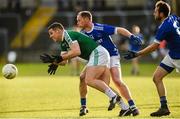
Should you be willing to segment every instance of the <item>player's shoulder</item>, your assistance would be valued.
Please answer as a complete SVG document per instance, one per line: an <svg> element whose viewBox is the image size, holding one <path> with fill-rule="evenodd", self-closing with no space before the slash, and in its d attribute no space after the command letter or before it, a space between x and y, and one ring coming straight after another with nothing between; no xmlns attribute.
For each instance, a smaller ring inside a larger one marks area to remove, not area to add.
<svg viewBox="0 0 180 119"><path fill-rule="evenodd" d="M65 31L66 35L69 35L70 37L73 36L81 35L81 33L77 31L71 30L67 30Z"/></svg>
<svg viewBox="0 0 180 119"><path fill-rule="evenodd" d="M65 33L68 34L75 33L77 31L69 30L65 30Z"/></svg>
<svg viewBox="0 0 180 119"><path fill-rule="evenodd" d="M159 26L158 29L164 30L168 28L170 24L169 17L168 17L165 19L164 20Z"/></svg>
<svg viewBox="0 0 180 119"><path fill-rule="evenodd" d="M168 17L168 21L175 20L179 19L177 18L179 17L175 15L171 15Z"/></svg>
<svg viewBox="0 0 180 119"><path fill-rule="evenodd" d="M172 29L175 22L180 20L178 20L179 18L175 15L171 15L167 17L162 23L159 27L159 29L163 29L170 30Z"/></svg>
<svg viewBox="0 0 180 119"><path fill-rule="evenodd" d="M94 22L94 26L93 30L98 30L102 31L106 29L110 29L115 27L107 24L95 23Z"/></svg>
<svg viewBox="0 0 180 119"><path fill-rule="evenodd" d="M94 25L94 27L102 27L107 26L111 26L111 25L99 23L93 23Z"/></svg>
<svg viewBox="0 0 180 119"><path fill-rule="evenodd" d="M104 24L96 23L94 23L93 31L94 30L98 30L102 31L104 26Z"/></svg>
<svg viewBox="0 0 180 119"><path fill-rule="evenodd" d="M163 25L170 25L174 23L174 21L177 21L178 19L179 18L175 15L170 15L163 21Z"/></svg>

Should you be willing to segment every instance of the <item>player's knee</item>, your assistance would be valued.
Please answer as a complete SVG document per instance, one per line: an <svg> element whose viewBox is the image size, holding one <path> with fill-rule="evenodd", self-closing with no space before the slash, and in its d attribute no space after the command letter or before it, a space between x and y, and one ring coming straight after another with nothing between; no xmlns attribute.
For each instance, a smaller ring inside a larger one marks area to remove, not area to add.
<svg viewBox="0 0 180 119"><path fill-rule="evenodd" d="M104 81L109 87L110 83L110 79L107 79Z"/></svg>
<svg viewBox="0 0 180 119"><path fill-rule="evenodd" d="M84 81L85 77L84 73L83 75L82 73L79 78L80 78L80 81Z"/></svg>
<svg viewBox="0 0 180 119"><path fill-rule="evenodd" d="M85 78L86 85L87 84L89 84L91 82L89 78Z"/></svg>
<svg viewBox="0 0 180 119"><path fill-rule="evenodd" d="M161 82L162 80L160 75L158 74L154 74L153 77L153 81L155 84Z"/></svg>
<svg viewBox="0 0 180 119"><path fill-rule="evenodd" d="M93 79L89 78L85 78L85 81L87 85L91 85L93 81Z"/></svg>

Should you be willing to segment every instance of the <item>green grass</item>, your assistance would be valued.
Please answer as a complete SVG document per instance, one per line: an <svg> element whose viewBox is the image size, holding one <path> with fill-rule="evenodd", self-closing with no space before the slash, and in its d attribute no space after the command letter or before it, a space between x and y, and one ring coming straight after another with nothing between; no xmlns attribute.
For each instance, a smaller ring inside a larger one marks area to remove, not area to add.
<svg viewBox="0 0 180 119"><path fill-rule="evenodd" d="M17 67L19 71L18 76L48 76L47 71L48 66L44 64L40 63L41 64L37 63L39 64L33 63L34 64L30 63L27 63L23 64L16 64ZM139 67L140 71L140 76L147 76L152 77L152 75L158 64L156 63L141 63ZM56 76L68 76L70 75L72 70L70 66L71 65L68 65L64 66L60 66L57 71L56 74ZM121 65L122 69L122 75L125 76L131 76L131 64L129 63L124 63ZM168 76L173 77L179 77L180 75L180 74L178 74L174 71ZM2 66L5 64L0 64L0 69L2 69ZM83 69L83 66L85 65L81 65L81 69Z"/></svg>
<svg viewBox="0 0 180 119"><path fill-rule="evenodd" d="M46 118L78 118L80 104L79 101L79 96L78 87L79 81L78 77L74 76L65 76L71 73L68 66L64 68L59 68L56 76L48 76L46 72L47 66L40 64L17 64L19 71L19 76L12 80L7 80L0 76L0 118L27 118L31 117ZM147 64L141 64L141 75L135 77L130 75L130 64L123 64L122 66L123 68L124 80L129 87L136 104L140 110L141 114L137 118L150 118L149 113L156 110L159 106L159 99L157 95L156 89L152 81L151 76L157 65ZM109 112L107 110L108 102L108 98L104 94L97 91L89 87L88 102L88 106L90 113L84 117L89 118L118 118L119 108L118 106L113 110ZM164 80L167 88L169 105L170 105L171 115L167 118L180 118L180 90L179 86L180 82L179 74L173 73ZM147 66L149 68L146 70ZM111 84L113 87L115 86Z"/></svg>

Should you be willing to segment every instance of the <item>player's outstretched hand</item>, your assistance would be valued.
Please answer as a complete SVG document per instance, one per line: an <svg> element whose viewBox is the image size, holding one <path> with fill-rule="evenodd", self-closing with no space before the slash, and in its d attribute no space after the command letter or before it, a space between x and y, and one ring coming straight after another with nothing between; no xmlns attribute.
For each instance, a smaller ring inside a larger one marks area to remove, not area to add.
<svg viewBox="0 0 180 119"><path fill-rule="evenodd" d="M43 53L45 54L40 55L40 59L41 59L43 63L53 63L54 62L54 58L48 54L47 53Z"/></svg>
<svg viewBox="0 0 180 119"><path fill-rule="evenodd" d="M55 74L58 67L58 65L51 63L53 64L48 65L49 69L48 67L48 74L50 75L54 75Z"/></svg>
<svg viewBox="0 0 180 119"><path fill-rule="evenodd" d="M128 51L128 52L123 54L123 58L129 60L134 58L138 56L137 53L137 52L132 51Z"/></svg>
<svg viewBox="0 0 180 119"><path fill-rule="evenodd" d="M63 60L62 56L56 55L52 55L53 58L55 63L59 63L63 61Z"/></svg>
<svg viewBox="0 0 180 119"><path fill-rule="evenodd" d="M140 45L143 45L143 41L142 40L139 36L133 35L130 36L130 42L129 40L130 44L138 45L142 46Z"/></svg>

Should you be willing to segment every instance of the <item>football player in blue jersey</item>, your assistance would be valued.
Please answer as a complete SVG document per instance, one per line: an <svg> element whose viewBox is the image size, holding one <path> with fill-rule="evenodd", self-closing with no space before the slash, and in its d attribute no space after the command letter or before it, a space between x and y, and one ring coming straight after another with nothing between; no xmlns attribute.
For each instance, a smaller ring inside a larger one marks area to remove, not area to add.
<svg viewBox="0 0 180 119"><path fill-rule="evenodd" d="M139 112L133 100L130 92L127 86L123 81L121 76L120 61L120 56L117 48L113 42L111 36L111 35L115 34L119 34L125 36L127 36L130 40L131 43L141 45L142 43L141 39L138 37L129 32L127 29L120 27L115 27L110 25L95 23L92 22L92 14L88 11L82 11L78 13L77 18L77 25L82 29L81 33L82 32L87 35L93 39L99 44L103 46L103 47L107 49L110 55L110 71L112 79L114 83L117 87L122 96L128 101L129 106L122 106L122 100L118 103L119 105L122 109L119 114L119 116L127 116L132 114L134 116L139 115ZM81 105L82 107L86 107L86 100L87 90L87 86L84 85L84 79L83 75L81 75L80 80L80 87ZM110 104L108 110L111 110L115 107L111 105Z"/></svg>
<svg viewBox="0 0 180 119"><path fill-rule="evenodd" d="M174 15L170 15L170 7L166 2L160 1L156 3L154 13L155 20L162 22L158 28L154 42L155 43L153 43L144 49L143 49L138 52L129 51L124 57L126 59L131 59L138 56L147 54L157 49L158 49L159 45L162 40L166 40L169 51L160 64L156 69L153 75L153 80L156 86L158 94L160 98L160 104L161 104L160 108L156 111L150 114L152 116L165 116L170 114L170 112L167 104L166 93L166 89L163 83L163 78L173 71L176 67L176 71L179 72L180 72L180 18Z"/></svg>

